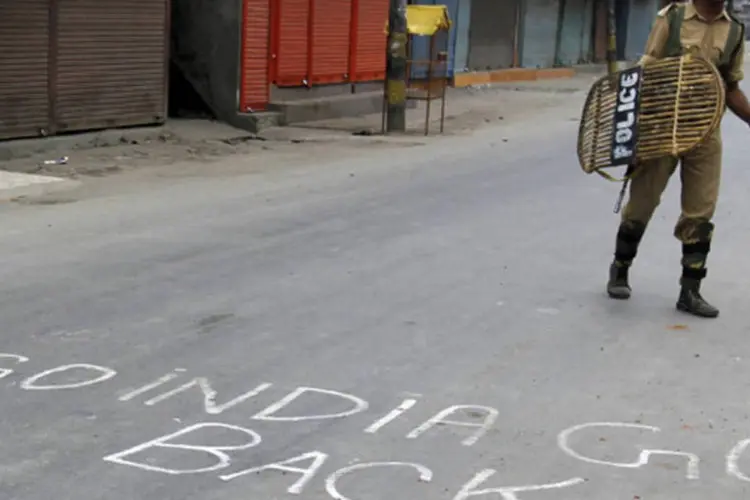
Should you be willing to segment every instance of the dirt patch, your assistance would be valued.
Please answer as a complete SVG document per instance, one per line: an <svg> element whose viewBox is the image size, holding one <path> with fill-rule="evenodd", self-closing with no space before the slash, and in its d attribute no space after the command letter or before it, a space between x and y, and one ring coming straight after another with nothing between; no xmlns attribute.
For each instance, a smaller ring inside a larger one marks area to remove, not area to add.
<svg viewBox="0 0 750 500"><path fill-rule="evenodd" d="M203 170L210 171L212 164L225 157L241 155L249 158L243 167L248 169L265 168L289 158L337 158L347 154L360 154L367 148L412 147L424 145L446 136L467 135L480 128L500 124L511 126L534 116L540 111L563 104L571 99L568 89L574 88L572 81L555 84L566 91L555 89L545 91L544 87L516 86L520 89L534 89L538 91L524 92L501 86L484 88L452 89L447 101L444 134L439 133L440 102L433 102L429 136L424 135L425 117L424 103L408 111L406 133L384 136L381 130L382 118L379 114L308 123L299 126L268 129L257 135L209 120L175 120L163 129L155 129L140 133L110 131L91 137L72 139L70 144L50 138L53 149L22 158L13 159L2 163L3 170L76 179L102 179L141 169L164 169L164 175L181 175L166 167L179 164L184 176ZM66 163L49 165L44 162L63 156L68 158ZM576 84L583 89L587 81Z"/></svg>
<svg viewBox="0 0 750 500"><path fill-rule="evenodd" d="M74 203L78 200L73 198L51 197L18 197L10 200L10 201L21 205L38 206L50 206Z"/></svg>

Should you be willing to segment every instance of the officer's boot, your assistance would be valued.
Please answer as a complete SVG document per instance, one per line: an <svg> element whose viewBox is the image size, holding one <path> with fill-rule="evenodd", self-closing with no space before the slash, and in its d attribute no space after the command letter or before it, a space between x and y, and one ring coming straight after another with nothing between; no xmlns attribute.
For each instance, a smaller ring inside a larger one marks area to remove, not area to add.
<svg viewBox="0 0 750 500"><path fill-rule="evenodd" d="M628 275L629 269L637 253L638 247L645 232L646 225L640 222L634 221L624 221L619 227L616 240L615 255L609 271L609 280L607 284L607 293L611 298L624 300L630 298L631 290L628 279Z"/></svg>
<svg viewBox="0 0 750 500"><path fill-rule="evenodd" d="M711 238L714 226L710 223L702 223L697 232L699 238L697 242L689 244L683 244L682 269L682 274L680 282L681 288L679 298L676 305L677 309L703 318L716 318L719 314L719 310L707 302L700 294L700 283L707 275L706 260L710 250Z"/></svg>

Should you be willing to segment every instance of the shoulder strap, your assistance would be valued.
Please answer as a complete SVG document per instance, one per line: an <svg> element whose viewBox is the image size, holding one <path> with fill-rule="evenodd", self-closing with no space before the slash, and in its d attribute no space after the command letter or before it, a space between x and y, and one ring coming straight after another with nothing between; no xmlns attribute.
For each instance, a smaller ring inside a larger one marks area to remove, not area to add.
<svg viewBox="0 0 750 500"><path fill-rule="evenodd" d="M744 24L736 19L730 13L731 24L723 53L722 62L723 65L729 65L733 57L736 55L740 48L740 44L744 42L744 34L745 28Z"/></svg>
<svg viewBox="0 0 750 500"><path fill-rule="evenodd" d="M668 38L665 44L664 53L664 57L677 57L682 55L681 30L684 18L685 6L682 4L676 4L672 3L668 8L666 15L669 28L669 33Z"/></svg>
<svg viewBox="0 0 750 500"><path fill-rule="evenodd" d="M727 39L720 62L717 68L725 82L728 82L731 62L741 48L741 44L744 44L745 32L745 28L744 23L738 21L735 17L730 14L731 23Z"/></svg>

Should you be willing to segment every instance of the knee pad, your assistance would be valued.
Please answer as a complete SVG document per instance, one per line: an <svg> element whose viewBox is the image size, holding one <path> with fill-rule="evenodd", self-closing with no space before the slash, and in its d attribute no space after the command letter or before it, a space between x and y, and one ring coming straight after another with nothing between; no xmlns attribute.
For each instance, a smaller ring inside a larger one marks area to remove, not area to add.
<svg viewBox="0 0 750 500"><path fill-rule="evenodd" d="M713 223L709 222L701 222L696 226L695 231L695 236L698 241L703 242L709 242L712 240L713 232L715 227Z"/></svg>

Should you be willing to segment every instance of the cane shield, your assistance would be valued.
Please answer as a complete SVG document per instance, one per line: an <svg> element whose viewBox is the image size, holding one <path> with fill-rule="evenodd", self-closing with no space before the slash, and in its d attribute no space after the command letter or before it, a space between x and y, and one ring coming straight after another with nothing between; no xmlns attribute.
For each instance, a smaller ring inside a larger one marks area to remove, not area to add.
<svg viewBox="0 0 750 500"><path fill-rule="evenodd" d="M645 161L667 156L679 157L697 146L718 127L725 109L725 93L723 81L716 67L705 59L692 55L667 58L602 77L593 84L586 98L579 127L577 150L580 167L587 173L596 172L608 177L602 170L619 166L640 164Z"/></svg>

